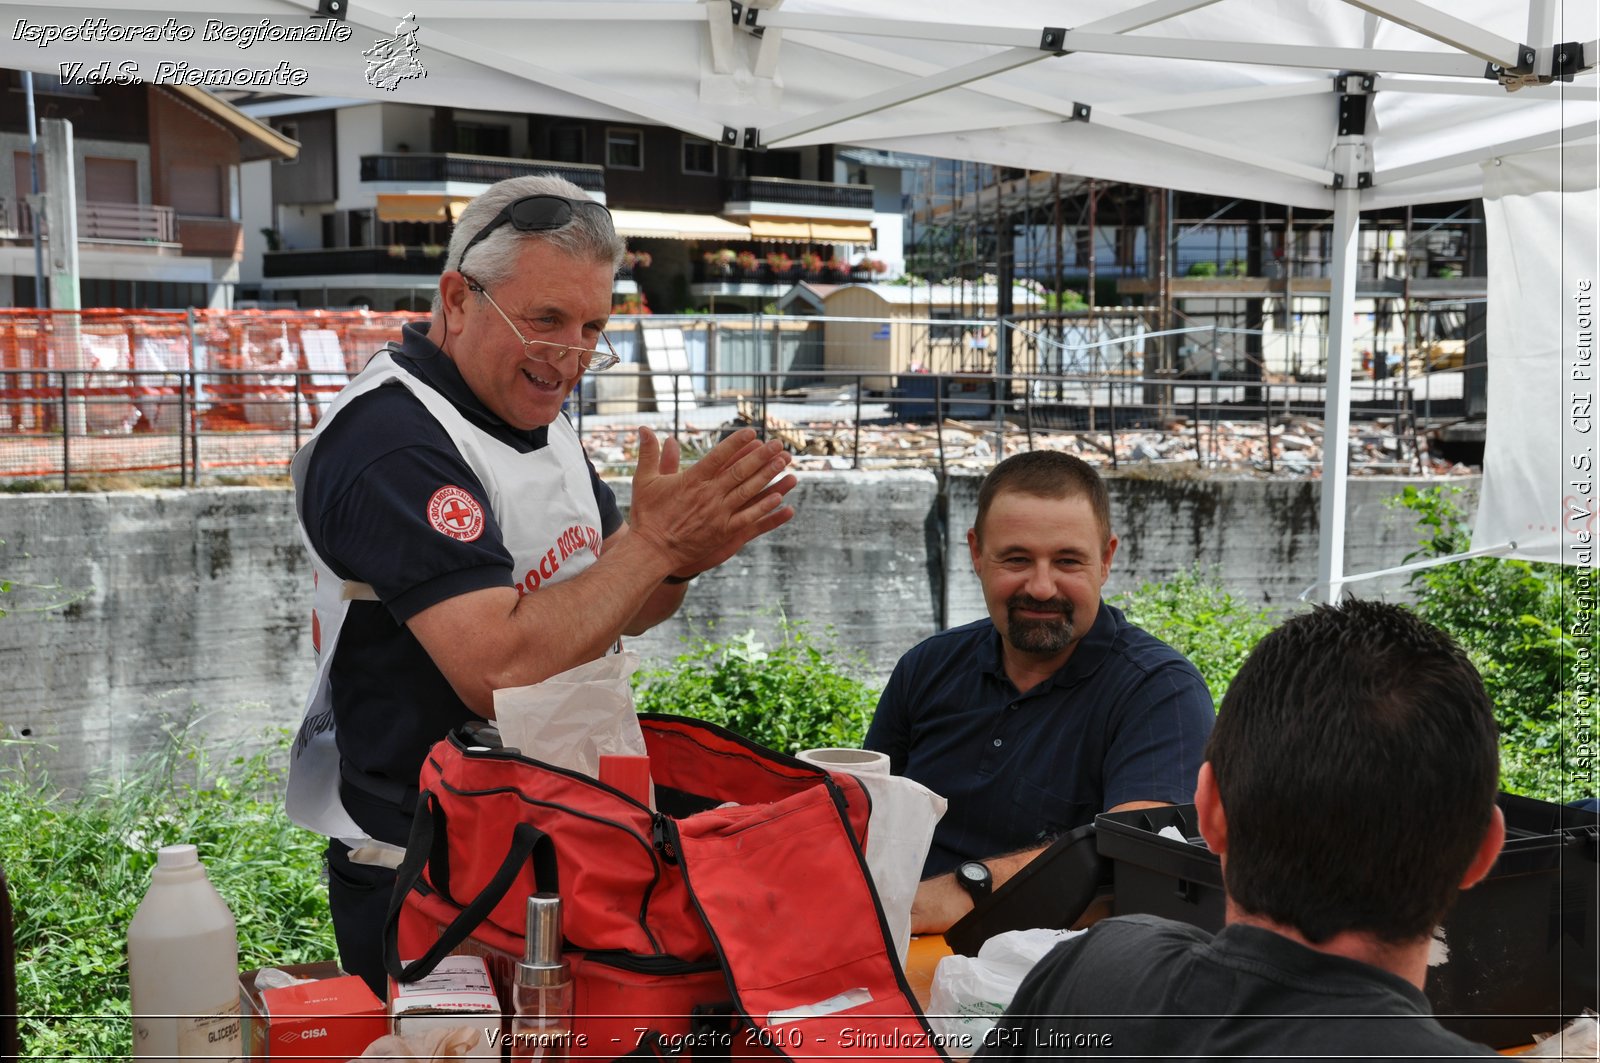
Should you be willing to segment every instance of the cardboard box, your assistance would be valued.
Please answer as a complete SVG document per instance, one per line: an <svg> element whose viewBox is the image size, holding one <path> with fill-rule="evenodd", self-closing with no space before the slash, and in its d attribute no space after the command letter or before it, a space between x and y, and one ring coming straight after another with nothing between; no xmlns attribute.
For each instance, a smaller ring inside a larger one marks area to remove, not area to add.
<svg viewBox="0 0 1600 1063"><path fill-rule="evenodd" d="M279 969L295 977L315 980L301 985L262 989L255 983L260 970L245 971L240 977L245 1058L252 1061L301 1060L341 1063L361 1055L369 1045L388 1032L386 1009L361 978L344 974L335 962L283 965Z"/></svg>
<svg viewBox="0 0 1600 1063"><path fill-rule="evenodd" d="M403 983L389 978L391 1032L407 1040L425 1044L451 1030L461 1031L458 1036L449 1038L452 1057L498 1061L501 1057L502 1009L484 958L476 955L452 955L442 958L432 973L415 982Z"/></svg>

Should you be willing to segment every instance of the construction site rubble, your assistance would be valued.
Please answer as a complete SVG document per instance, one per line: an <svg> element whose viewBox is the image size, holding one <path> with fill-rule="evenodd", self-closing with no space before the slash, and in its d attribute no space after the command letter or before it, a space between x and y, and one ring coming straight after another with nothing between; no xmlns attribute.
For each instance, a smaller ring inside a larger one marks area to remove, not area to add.
<svg viewBox="0 0 1600 1063"><path fill-rule="evenodd" d="M947 418L938 423L860 423L847 420L815 420L800 424L769 415L763 418L759 406L740 401L737 417L714 429L679 429L678 438L690 453L705 450L726 434L748 424L784 441L798 470L929 468L990 468L999 457L1035 448L1074 453L1099 468L1174 474L1242 474L1291 478L1320 476L1323 455L1323 427L1318 419L1293 416L1272 423L1175 419L1158 428L1130 428L1108 431L1029 429L1009 422L1002 427ZM1426 436L1390 419L1352 425L1348 441L1352 475L1466 476L1478 470L1433 456ZM591 456L601 466L630 465L638 440L633 428L587 428L584 434Z"/></svg>

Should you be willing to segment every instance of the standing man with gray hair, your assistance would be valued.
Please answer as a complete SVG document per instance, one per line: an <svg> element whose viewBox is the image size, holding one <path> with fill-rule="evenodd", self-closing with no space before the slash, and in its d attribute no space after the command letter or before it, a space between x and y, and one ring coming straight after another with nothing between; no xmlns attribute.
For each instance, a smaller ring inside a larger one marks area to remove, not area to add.
<svg viewBox="0 0 1600 1063"><path fill-rule="evenodd" d="M472 718L492 718L494 690L535 683L607 653L622 635L642 633L677 610L688 582L794 515L783 499L796 483L781 445L745 429L722 441L691 468L680 470L678 446L642 428L629 520L623 521L611 489L598 479L561 407L587 370L602 371L618 361L605 336L614 278L625 249L606 208L560 177L542 175L499 182L468 204L455 226L427 330L409 324L343 391L293 463L299 520L316 575L313 639L319 662L292 760L287 806L294 822L328 836L329 899L343 966L384 994L381 940L397 848L407 839L421 763L432 744Z"/></svg>

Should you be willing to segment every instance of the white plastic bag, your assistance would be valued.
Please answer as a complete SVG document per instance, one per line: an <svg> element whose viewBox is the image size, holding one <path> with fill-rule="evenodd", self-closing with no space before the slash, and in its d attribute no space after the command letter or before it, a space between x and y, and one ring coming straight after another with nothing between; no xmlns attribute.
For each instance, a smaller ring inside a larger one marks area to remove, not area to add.
<svg viewBox="0 0 1600 1063"><path fill-rule="evenodd" d="M1584 1014L1575 1018L1556 1034L1540 1040L1528 1051L1521 1053L1521 1058L1557 1058L1567 1060L1595 1060L1600 1049L1600 1025L1594 1012L1586 1009Z"/></svg>
<svg viewBox="0 0 1600 1063"><path fill-rule="evenodd" d="M1084 931L1029 929L998 934L984 943L976 957L953 955L941 958L933 976L927 1017L943 1048L954 1058L963 1059L975 1053L1012 1000L1023 978L1044 955L1059 943Z"/></svg>
<svg viewBox="0 0 1600 1063"><path fill-rule="evenodd" d="M607 655L529 686L499 689L494 692L496 723L503 744L538 760L598 777L600 754L646 755L646 749L631 693L630 678L639 661L631 652Z"/></svg>

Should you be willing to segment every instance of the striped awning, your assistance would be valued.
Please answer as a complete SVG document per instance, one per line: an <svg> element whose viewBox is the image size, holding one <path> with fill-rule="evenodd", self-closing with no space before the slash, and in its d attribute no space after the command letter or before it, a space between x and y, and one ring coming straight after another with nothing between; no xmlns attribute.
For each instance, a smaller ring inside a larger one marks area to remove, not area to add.
<svg viewBox="0 0 1600 1063"><path fill-rule="evenodd" d="M612 210L613 224L618 234L627 237L691 240L732 241L751 239L749 227L712 215L617 210Z"/></svg>
<svg viewBox="0 0 1600 1063"><path fill-rule="evenodd" d="M873 231L870 225L865 223L824 220L811 220L810 225L812 240L819 243L841 243L871 245L874 238Z"/></svg>
<svg viewBox="0 0 1600 1063"><path fill-rule="evenodd" d="M437 193L379 193L377 197L376 211L378 220L388 222L455 222L472 197L454 196Z"/></svg>
<svg viewBox="0 0 1600 1063"><path fill-rule="evenodd" d="M823 219L752 217L748 223L751 236L760 240L779 242L845 244L871 244L873 240L872 227L865 223Z"/></svg>
<svg viewBox="0 0 1600 1063"><path fill-rule="evenodd" d="M805 219L771 218L752 218L748 222L751 235L757 239L771 241L786 241L808 243L811 239L809 222Z"/></svg>

